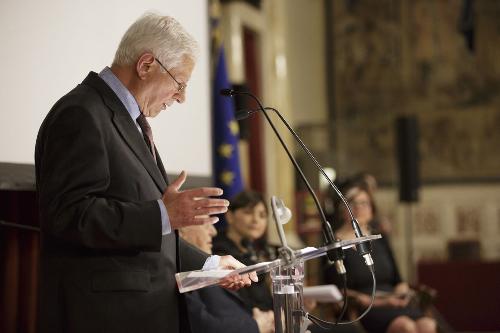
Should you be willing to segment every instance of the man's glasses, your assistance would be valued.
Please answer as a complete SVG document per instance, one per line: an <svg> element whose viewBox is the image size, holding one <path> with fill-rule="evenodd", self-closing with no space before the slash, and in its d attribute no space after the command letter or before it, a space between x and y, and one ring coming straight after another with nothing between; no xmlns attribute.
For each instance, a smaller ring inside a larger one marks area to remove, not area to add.
<svg viewBox="0 0 500 333"><path fill-rule="evenodd" d="M181 83L176 80L174 76L170 73L164 65L155 57L154 59L158 62L158 63L171 77L176 83L178 87L177 86L177 91L180 93L185 90L186 86L188 86L184 83Z"/></svg>

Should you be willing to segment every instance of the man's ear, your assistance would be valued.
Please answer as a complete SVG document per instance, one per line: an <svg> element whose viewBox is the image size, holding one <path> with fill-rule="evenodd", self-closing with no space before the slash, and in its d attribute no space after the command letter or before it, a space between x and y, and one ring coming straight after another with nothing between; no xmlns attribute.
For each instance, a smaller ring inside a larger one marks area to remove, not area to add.
<svg viewBox="0 0 500 333"><path fill-rule="evenodd" d="M137 74L141 80L143 80L148 76L152 69L152 66L155 60L154 56L150 53L144 53L144 54L140 56L136 63L136 70Z"/></svg>

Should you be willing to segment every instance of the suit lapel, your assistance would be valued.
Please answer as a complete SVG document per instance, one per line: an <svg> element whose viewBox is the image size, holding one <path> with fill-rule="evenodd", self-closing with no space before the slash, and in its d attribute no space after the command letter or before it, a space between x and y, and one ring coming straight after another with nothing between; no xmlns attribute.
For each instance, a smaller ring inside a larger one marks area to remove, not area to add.
<svg viewBox="0 0 500 333"><path fill-rule="evenodd" d="M95 73L91 72L83 82L83 84L89 85L97 90L103 98L104 102L113 112L113 117L112 121L124 140L141 162L160 190L163 194L167 185L166 180L162 174L164 170L160 171L159 165L157 165L144 140L126 109L119 99L107 84Z"/></svg>

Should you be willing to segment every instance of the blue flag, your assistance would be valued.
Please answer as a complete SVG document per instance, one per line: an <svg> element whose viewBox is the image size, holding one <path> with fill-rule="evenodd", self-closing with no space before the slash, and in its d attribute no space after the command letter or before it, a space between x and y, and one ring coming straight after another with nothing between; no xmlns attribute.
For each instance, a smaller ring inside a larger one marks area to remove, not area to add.
<svg viewBox="0 0 500 333"><path fill-rule="evenodd" d="M214 166L213 168L214 182L215 186L222 188L224 192L223 197L229 199L243 190L243 184L240 170L238 144L239 134L239 127L237 122L234 117L235 107L233 98L220 95L220 90L223 89L231 88L228 78L224 53L221 47L217 60L213 88L213 162Z"/></svg>

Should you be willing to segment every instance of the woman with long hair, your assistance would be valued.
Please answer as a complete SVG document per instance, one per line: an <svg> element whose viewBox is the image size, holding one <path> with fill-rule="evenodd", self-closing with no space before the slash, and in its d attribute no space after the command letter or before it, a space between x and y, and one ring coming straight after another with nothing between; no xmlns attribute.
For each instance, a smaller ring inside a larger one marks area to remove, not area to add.
<svg viewBox="0 0 500 333"><path fill-rule="evenodd" d="M436 333L436 323L434 319L425 316L418 308L413 306L410 302L412 294L408 284L402 280L394 258L393 253L387 238L372 241L372 256L375 262L375 273L377 281L377 296L374 302L373 307L367 315L361 319L362 326L369 332L378 333ZM364 235L370 235L372 222L375 218L377 210L370 190L366 183L359 180L345 182L340 188L352 209L354 215L357 220ZM372 279L369 271L361 257L356 254L354 249L345 250L346 257L344 261L347 271L347 285L349 289L349 295L355 298L356 302L364 309L370 304L371 300ZM347 210L340 200L336 200L335 209L336 222L335 227L337 237L343 240L356 238L350 223L350 216ZM325 282L333 282L340 286L341 282L332 266L325 271Z"/></svg>

